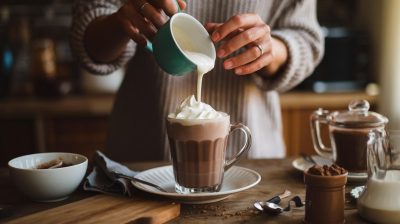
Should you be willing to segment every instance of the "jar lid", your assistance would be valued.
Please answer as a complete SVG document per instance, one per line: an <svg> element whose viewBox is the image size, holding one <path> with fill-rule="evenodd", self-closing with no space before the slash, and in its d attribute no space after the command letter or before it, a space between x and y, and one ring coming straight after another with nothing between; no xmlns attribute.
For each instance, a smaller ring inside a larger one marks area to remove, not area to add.
<svg viewBox="0 0 400 224"><path fill-rule="evenodd" d="M330 119L333 125L348 128L361 128L376 127L384 125L388 122L388 118L378 113L369 111L371 105L365 100L354 100L349 103L348 107L349 111L337 111L330 114Z"/></svg>

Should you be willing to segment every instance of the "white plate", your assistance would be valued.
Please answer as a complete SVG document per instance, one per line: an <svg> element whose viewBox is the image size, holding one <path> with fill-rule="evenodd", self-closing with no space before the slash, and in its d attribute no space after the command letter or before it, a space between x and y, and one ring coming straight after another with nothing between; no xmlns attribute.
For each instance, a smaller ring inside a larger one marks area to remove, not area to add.
<svg viewBox="0 0 400 224"><path fill-rule="evenodd" d="M307 161L301 157L300 158L296 158L296 159L292 161L292 166L296 169L300 171L304 171L313 166L313 163ZM355 174L349 173L348 177L348 181L351 182L362 182L367 180L367 174ZM317 155L313 155L312 157L317 164L320 165L330 165L334 162L333 161L327 158L322 157Z"/></svg>
<svg viewBox="0 0 400 224"><path fill-rule="evenodd" d="M132 181L132 184L137 188L146 192L169 198L182 203L191 204L201 204L214 202L222 200L228 197L232 194L251 188L260 182L261 176L256 172L250 169L236 166L231 167L224 175L224 179L221 190L218 192L208 193L180 194L175 192L175 181L172 166L165 166L151 169L142 172L135 176L135 177L158 185L169 192L162 192L152 187L136 182Z"/></svg>

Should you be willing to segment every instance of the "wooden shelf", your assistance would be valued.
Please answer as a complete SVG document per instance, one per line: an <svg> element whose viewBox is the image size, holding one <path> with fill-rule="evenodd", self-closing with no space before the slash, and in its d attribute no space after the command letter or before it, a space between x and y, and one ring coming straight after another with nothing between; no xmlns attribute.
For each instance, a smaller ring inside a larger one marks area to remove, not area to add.
<svg viewBox="0 0 400 224"><path fill-rule="evenodd" d="M376 104L377 96L368 95L364 92L358 91L360 92L335 93L324 93L302 92L291 92L285 93L280 96L281 105L282 109L316 109L320 107L328 109L335 108L341 108L345 105L347 109L348 103L353 100L358 99L363 99L368 101L371 105Z"/></svg>
<svg viewBox="0 0 400 224"><path fill-rule="evenodd" d="M64 98L58 99L21 99L17 98L13 99L0 100L0 116L35 115L39 114L48 115L77 115L81 114L88 115L110 115L112 108L115 95L100 95L98 96L72 96Z"/></svg>
<svg viewBox="0 0 400 224"><path fill-rule="evenodd" d="M92 96L72 96L60 99L54 100L36 99L32 98L28 99L18 99L20 98L0 100L0 116L11 115L15 116L20 115L46 114L55 115L74 115L78 114L95 115L109 115L112 110L114 95L104 95ZM364 99L369 101L372 105L376 103L377 96L368 95L363 92L337 93L327 93L321 94L309 92L289 92L280 95L281 106L283 110L288 109L316 109L319 107L330 109L331 108L341 108L345 105L346 106L352 99Z"/></svg>

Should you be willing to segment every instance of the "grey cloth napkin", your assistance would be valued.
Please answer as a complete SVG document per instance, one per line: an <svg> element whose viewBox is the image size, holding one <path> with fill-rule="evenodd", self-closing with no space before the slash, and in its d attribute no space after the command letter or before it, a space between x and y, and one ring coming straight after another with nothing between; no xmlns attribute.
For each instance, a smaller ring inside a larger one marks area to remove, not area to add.
<svg viewBox="0 0 400 224"><path fill-rule="evenodd" d="M127 167L112 160L107 157L102 153L100 151L96 151L94 158L94 167L92 172L87 176L82 189L89 191L94 191L109 194L114 194L127 196L132 198L133 191L133 187L129 180L123 178L119 178L114 175L113 172L123 174L129 176L135 176L139 172L132 171Z"/></svg>

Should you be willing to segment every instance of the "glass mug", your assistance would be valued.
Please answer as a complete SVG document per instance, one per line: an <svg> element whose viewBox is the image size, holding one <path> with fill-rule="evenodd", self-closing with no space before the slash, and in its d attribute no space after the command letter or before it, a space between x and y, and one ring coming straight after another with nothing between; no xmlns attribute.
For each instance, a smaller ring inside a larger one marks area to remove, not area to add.
<svg viewBox="0 0 400 224"><path fill-rule="evenodd" d="M315 150L320 156L331 159L340 166L348 170L350 175L367 176L367 145L369 132L373 130L379 131L384 129L388 121L387 118L377 113L369 111L370 106L368 102L364 100L353 100L348 106L349 111L338 111L330 112L320 108L311 115L311 131L313 143ZM327 124L329 127L329 135L332 148L329 148L324 145L321 139L320 132L320 124Z"/></svg>
<svg viewBox="0 0 400 224"><path fill-rule="evenodd" d="M220 190L222 185L224 173L244 154L250 149L252 139L250 131L244 124L230 124L230 116L224 113L224 116L213 119L183 119L167 118L167 131L169 142L175 180L176 181L175 188L176 192L184 194L207 192L216 192ZM245 139L245 144L232 159L226 160L226 152L228 137L234 130L239 130L243 132Z"/></svg>

